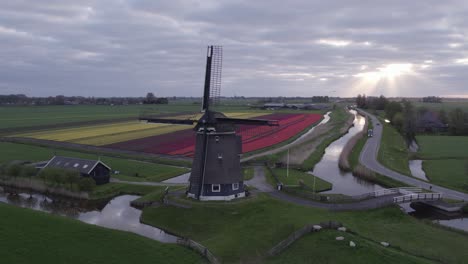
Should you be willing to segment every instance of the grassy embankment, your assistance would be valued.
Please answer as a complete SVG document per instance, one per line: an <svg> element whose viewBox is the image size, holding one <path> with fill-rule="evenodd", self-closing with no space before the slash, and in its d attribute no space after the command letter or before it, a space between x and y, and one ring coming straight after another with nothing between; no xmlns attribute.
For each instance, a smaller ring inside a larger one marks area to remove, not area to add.
<svg viewBox="0 0 468 264"><path fill-rule="evenodd" d="M164 244L150 239L126 232L108 229L83 223L76 220L12 206L0 203L0 251L2 258L2 263L13 263L17 264L26 263L116 263L206 263L202 257L193 251L177 245Z"/></svg>
<svg viewBox="0 0 468 264"><path fill-rule="evenodd" d="M329 126L330 124L330 132L326 134L325 138L318 144L315 150L302 164L301 169L306 170L313 170L314 166L320 161L324 153L326 148L334 141L338 139L343 135L342 131L344 127L343 126L349 118L349 114L347 110L342 107L337 107L330 115ZM317 139L311 139L314 140L319 140ZM307 144L308 142L303 143Z"/></svg>
<svg viewBox="0 0 468 264"><path fill-rule="evenodd" d="M74 157L88 159L97 159L99 158L113 169L121 173L113 175L111 176L122 180L137 181L160 181L188 172L189 169L177 167L147 162L104 156L100 156L87 153L78 152L74 151L60 150L43 147L5 142L0 142L0 163L4 163L15 160L30 161L34 162L48 160L55 155L69 156Z"/></svg>
<svg viewBox="0 0 468 264"><path fill-rule="evenodd" d="M263 262L267 256L267 251L294 231L309 223L316 223L332 220L339 221L358 235L360 239L375 242L386 241L392 244L391 248L380 248L372 246L371 252L361 249L359 263L368 263L375 259L375 251L384 252L396 263L411 262L417 256L442 262L451 263L464 263L468 256L465 246L468 242L468 235L458 232L447 230L414 218L403 213L397 207L392 207L362 212L342 212L338 213L314 208L307 208L273 199L266 195L259 195L257 198L234 204L194 204L191 209L180 208L169 206L145 208L141 219L146 223L164 228L174 233L191 238L206 246L225 263L252 262ZM328 252L336 252L336 245L332 243L307 244L308 238L305 238L306 247L312 247L324 257L330 256ZM300 262L310 262L309 253L295 256L294 260ZM343 256L334 256L339 260L347 256L351 258L356 257L356 251L346 251L342 252ZM371 247L363 243L362 248ZM324 238L325 234L318 238Z"/></svg>
<svg viewBox="0 0 468 264"><path fill-rule="evenodd" d="M419 159L423 159L423 169L425 172L427 177L432 183L463 192L468 192L468 137L458 136L433 136L426 135L422 136L417 136L417 141L420 148L416 156Z"/></svg>
<svg viewBox="0 0 468 264"><path fill-rule="evenodd" d="M278 178L284 185L288 185L292 188L302 189L305 188L313 191L314 185L314 177L315 179L315 191L318 192L329 190L332 188L332 184L326 181L312 175L306 172L297 170L289 170L289 176L287 173L287 169L283 168L274 168L273 171ZM299 186L303 183L303 187Z"/></svg>
<svg viewBox="0 0 468 264"><path fill-rule="evenodd" d="M398 172L405 175L412 176L409 168L408 151L404 138L399 134L397 130L390 125L384 122L381 122L383 127L383 133L378 155L378 161L383 165L388 168Z"/></svg>
<svg viewBox="0 0 468 264"><path fill-rule="evenodd" d="M245 167L244 169L243 167L243 171L244 181L246 181L252 179L254 176L254 168L252 167Z"/></svg>

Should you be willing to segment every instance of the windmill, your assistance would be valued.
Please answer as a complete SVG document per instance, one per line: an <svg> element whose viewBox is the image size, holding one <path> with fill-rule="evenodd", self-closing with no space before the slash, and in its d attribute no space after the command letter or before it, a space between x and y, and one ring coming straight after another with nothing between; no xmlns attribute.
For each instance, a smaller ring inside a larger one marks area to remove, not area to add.
<svg viewBox="0 0 468 264"><path fill-rule="evenodd" d="M159 118L156 116L141 116L140 120L155 123L164 123L192 125L196 123L194 130L196 134L195 153L192 165L191 174L189 180L190 184L187 193L188 197L203 200L229 200L245 196L245 191L242 171L240 163L240 157L242 153L242 145L241 136L236 134L236 125L277 126L279 122L272 120L248 119L229 118L220 112L213 111L212 107L219 102L221 83L222 57L222 46L208 46L204 89L202 107L201 111L203 114L199 120L187 119L183 120L179 119Z"/></svg>

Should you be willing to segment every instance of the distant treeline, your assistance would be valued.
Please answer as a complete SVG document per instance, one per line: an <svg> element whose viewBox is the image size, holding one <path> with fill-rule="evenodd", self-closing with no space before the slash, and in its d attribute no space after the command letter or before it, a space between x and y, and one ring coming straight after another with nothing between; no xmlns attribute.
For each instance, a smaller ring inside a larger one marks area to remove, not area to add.
<svg viewBox="0 0 468 264"><path fill-rule="evenodd" d="M258 103L283 103L287 100L292 99L308 99L313 103L328 103L330 102L330 98L327 96L313 96L309 98L297 97L273 97L265 98L258 100Z"/></svg>
<svg viewBox="0 0 468 264"><path fill-rule="evenodd" d="M139 104L167 104L170 99L161 97L157 98L154 95L148 99L148 95L147 97L93 97L71 96L63 96L63 95L44 97L29 97L23 94L13 94L9 95L0 95L0 105L116 105Z"/></svg>
<svg viewBox="0 0 468 264"><path fill-rule="evenodd" d="M364 95L358 95L356 98L356 104L358 108L376 110L383 110L386 117L397 130L407 139L408 143L412 141L415 137L416 133L446 133L450 135L468 135L468 113L459 107L446 112L443 108L437 111L431 110L423 106L419 107L415 107L410 101L406 100L400 102L387 100L384 96L376 97L367 97ZM440 97L431 96L422 98L422 102L441 103Z"/></svg>

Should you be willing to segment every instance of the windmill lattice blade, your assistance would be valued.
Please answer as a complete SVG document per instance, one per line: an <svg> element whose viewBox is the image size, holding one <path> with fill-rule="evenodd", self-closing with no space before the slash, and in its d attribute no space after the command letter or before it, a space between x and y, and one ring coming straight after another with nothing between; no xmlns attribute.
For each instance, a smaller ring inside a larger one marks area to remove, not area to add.
<svg viewBox="0 0 468 264"><path fill-rule="evenodd" d="M211 69L211 73L210 88L211 86L210 95L211 105L215 105L219 104L220 99L221 87L222 66L222 62L223 56L222 46L214 46L212 47L213 51Z"/></svg>

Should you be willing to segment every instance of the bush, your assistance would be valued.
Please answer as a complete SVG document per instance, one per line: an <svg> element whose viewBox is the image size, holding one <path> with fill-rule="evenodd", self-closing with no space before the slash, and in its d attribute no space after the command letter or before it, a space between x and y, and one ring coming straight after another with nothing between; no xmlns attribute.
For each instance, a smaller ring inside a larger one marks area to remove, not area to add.
<svg viewBox="0 0 468 264"><path fill-rule="evenodd" d="M20 176L21 171L22 167L21 165L17 164L12 164L8 166L7 165L6 173L8 176L12 176L15 177Z"/></svg>
<svg viewBox="0 0 468 264"><path fill-rule="evenodd" d="M80 191L89 192L90 192L95 188L96 184L94 180L95 179L93 179L89 177L82 177L78 182L78 186Z"/></svg>
<svg viewBox="0 0 468 264"><path fill-rule="evenodd" d="M37 169L35 167L26 165L21 167L20 175L21 177L25 177L29 178L35 176L37 173Z"/></svg>

